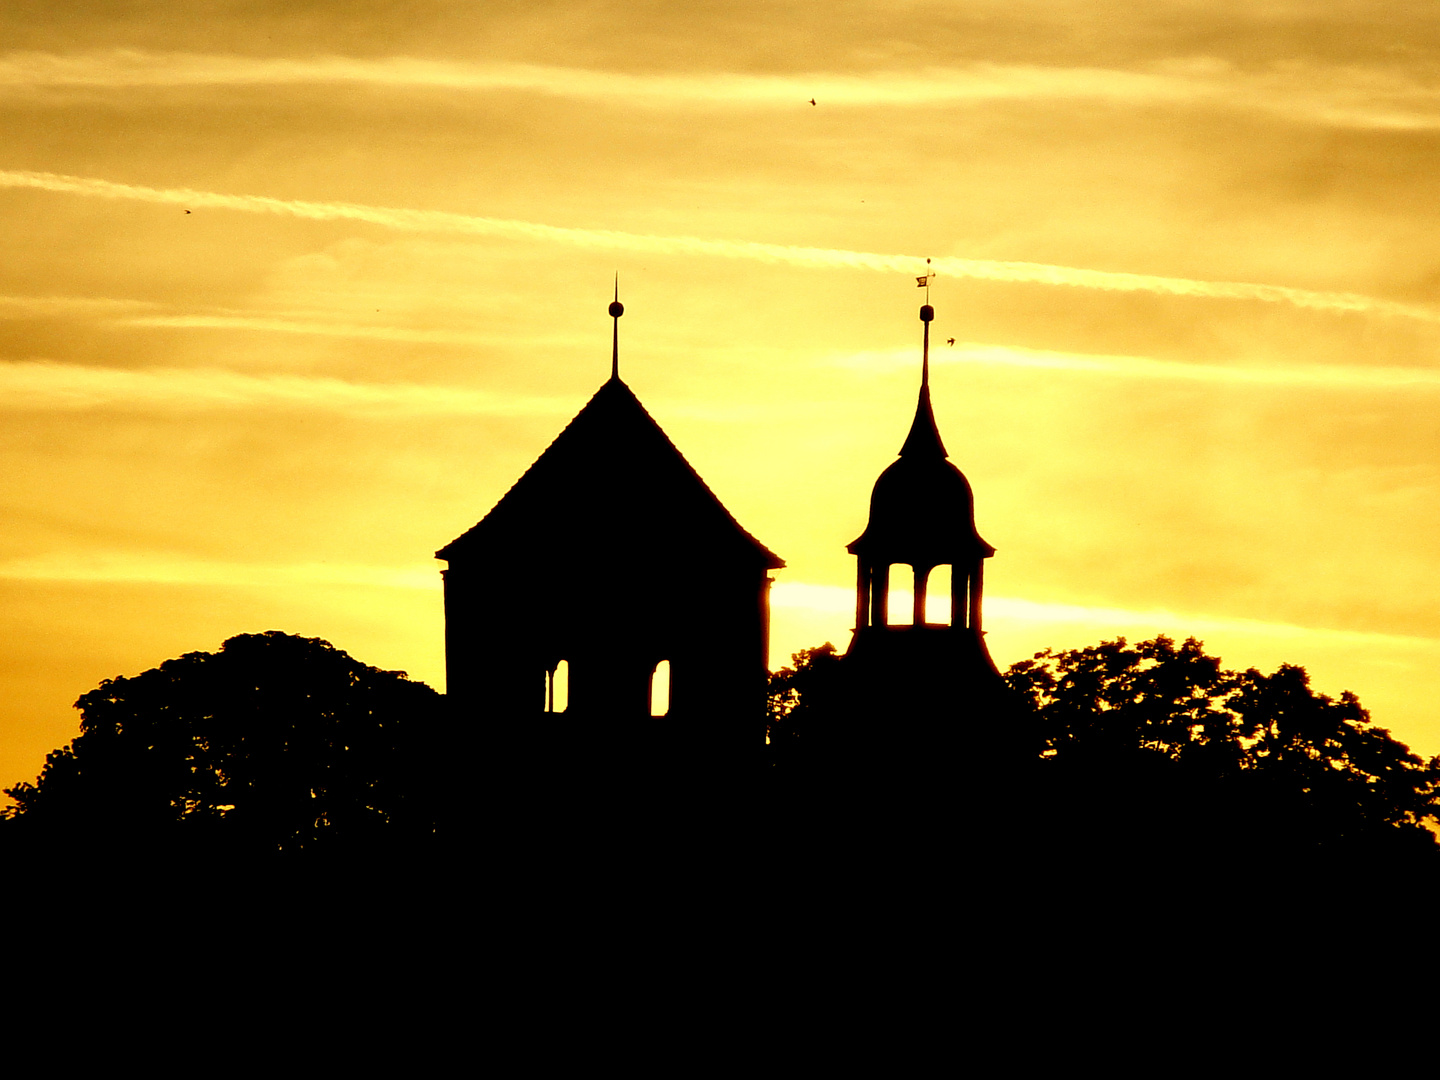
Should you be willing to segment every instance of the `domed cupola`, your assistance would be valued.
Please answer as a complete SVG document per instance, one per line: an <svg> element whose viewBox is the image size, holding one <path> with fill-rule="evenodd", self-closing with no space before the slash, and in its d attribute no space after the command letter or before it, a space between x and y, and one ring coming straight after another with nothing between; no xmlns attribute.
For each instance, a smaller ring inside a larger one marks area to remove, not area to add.
<svg viewBox="0 0 1440 1080"><path fill-rule="evenodd" d="M934 420L927 377L921 387L915 419L897 460L882 472L872 491L868 524L863 534L848 546L849 552L862 556L888 554L891 561L912 565L949 563L961 559L992 556L995 550L979 535L974 522L973 492L963 473L950 462Z"/></svg>
<svg viewBox="0 0 1440 1080"><path fill-rule="evenodd" d="M928 382L928 331L935 312L928 303L919 310L924 327L922 378L915 417L897 460L882 472L872 491L868 523L862 535L847 546L858 558L857 630L891 626L887 599L893 567L904 564L914 575L914 613L906 627L941 626L925 622L925 591L932 571L939 566L951 567L952 619L944 628L980 629L980 595L983 561L996 551L977 533L972 488L963 473L950 461L934 419Z"/></svg>

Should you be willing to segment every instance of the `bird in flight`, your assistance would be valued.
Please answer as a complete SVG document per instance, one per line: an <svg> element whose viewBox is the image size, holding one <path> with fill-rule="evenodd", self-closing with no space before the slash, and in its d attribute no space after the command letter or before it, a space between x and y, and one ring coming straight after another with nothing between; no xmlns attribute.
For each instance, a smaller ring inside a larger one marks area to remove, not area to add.
<svg viewBox="0 0 1440 1080"><path fill-rule="evenodd" d="M183 212L186 214L191 214L192 212L191 210L187 209Z"/></svg>
<svg viewBox="0 0 1440 1080"><path fill-rule="evenodd" d="M817 105L816 104L816 100L812 98L808 102L813 106Z"/></svg>
<svg viewBox="0 0 1440 1080"><path fill-rule="evenodd" d="M953 337L947 339L947 345L954 346L956 341L957 340Z"/></svg>

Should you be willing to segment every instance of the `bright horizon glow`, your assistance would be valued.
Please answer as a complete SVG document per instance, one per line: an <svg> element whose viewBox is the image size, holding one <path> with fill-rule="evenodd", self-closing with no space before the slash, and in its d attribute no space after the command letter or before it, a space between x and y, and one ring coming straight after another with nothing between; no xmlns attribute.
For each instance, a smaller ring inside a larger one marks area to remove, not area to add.
<svg viewBox="0 0 1440 1080"><path fill-rule="evenodd" d="M0 561L0 579L49 581L136 583L282 588L298 584L347 585L440 592L440 564L393 567L318 563L292 564L233 563L115 552L78 559L68 556ZM1174 627L1169 636L1188 636L1215 631L1289 639L1312 637L1332 642L1440 651L1440 639L1274 622L1208 613L1187 613L1160 609L1142 610L1060 603L1021 597L985 595L984 612L987 618L1042 624L1119 628L1141 625ZM854 587L779 580L770 587L771 609L804 612L829 618L840 616L847 633L854 618ZM900 624L907 625L915 594L911 589L891 585L890 598L905 616ZM772 657L772 669L784 665ZM927 605L928 614L940 614Z"/></svg>
<svg viewBox="0 0 1440 1080"><path fill-rule="evenodd" d="M1234 632L1286 639L1314 637L1340 643L1371 644L1440 651L1440 639L1321 627L1311 627L1210 614L1191 614L1162 610L1133 610L1051 602L1014 597L984 595L983 608L986 619L1004 619L1036 624L1083 625L1101 628L1122 628L1143 625L1173 626L1170 636L1188 636L1214 631ZM852 623L856 600L852 587L777 581L771 588L772 607L790 610L801 610L829 616L847 615ZM891 588L892 600L913 606L913 591Z"/></svg>

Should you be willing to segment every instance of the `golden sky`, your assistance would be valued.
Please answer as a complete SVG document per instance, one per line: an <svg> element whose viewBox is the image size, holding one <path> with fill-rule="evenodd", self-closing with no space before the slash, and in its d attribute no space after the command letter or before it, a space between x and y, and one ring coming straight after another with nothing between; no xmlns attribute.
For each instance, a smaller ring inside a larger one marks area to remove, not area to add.
<svg viewBox="0 0 1440 1080"><path fill-rule="evenodd" d="M440 3L4 3L0 32L0 786L35 776L45 752L77 733L73 700L103 680L266 628L323 637L368 663L444 685L438 548L480 519L608 375L610 281L621 275L622 375L739 522L789 562L776 576L773 662L827 639L848 643L854 566L843 546L862 530L870 487L905 438L919 375L918 273L934 258L934 409L951 456L973 482L980 532L999 551L987 566L986 627L998 663L1120 635L1197 635L1232 667L1303 663L1322 692L1355 691L1380 723L1428 754L1440 746L1440 17L1433 2L1221 2Z"/></svg>

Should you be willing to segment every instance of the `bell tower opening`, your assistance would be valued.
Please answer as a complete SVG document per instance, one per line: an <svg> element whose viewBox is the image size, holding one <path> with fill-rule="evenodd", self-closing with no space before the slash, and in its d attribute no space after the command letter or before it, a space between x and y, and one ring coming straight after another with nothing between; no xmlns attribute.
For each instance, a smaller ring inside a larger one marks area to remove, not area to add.
<svg viewBox="0 0 1440 1080"><path fill-rule="evenodd" d="M671 665L669 660L660 660L651 673L650 684L650 717L664 717L670 712L671 689Z"/></svg>
<svg viewBox="0 0 1440 1080"><path fill-rule="evenodd" d="M927 575L926 587L923 600L924 606L924 621L926 625L948 626L952 624L952 612L954 608L952 593L952 579L953 567L949 564L942 564L931 568Z"/></svg>
<svg viewBox="0 0 1440 1080"><path fill-rule="evenodd" d="M553 667L546 671L545 682L545 713L564 713L568 708L569 688L569 666L567 660L561 659Z"/></svg>
<svg viewBox="0 0 1440 1080"><path fill-rule="evenodd" d="M914 590L906 585L912 585L917 581L913 568L903 562L888 566L887 613L885 625L896 626L914 625Z"/></svg>

